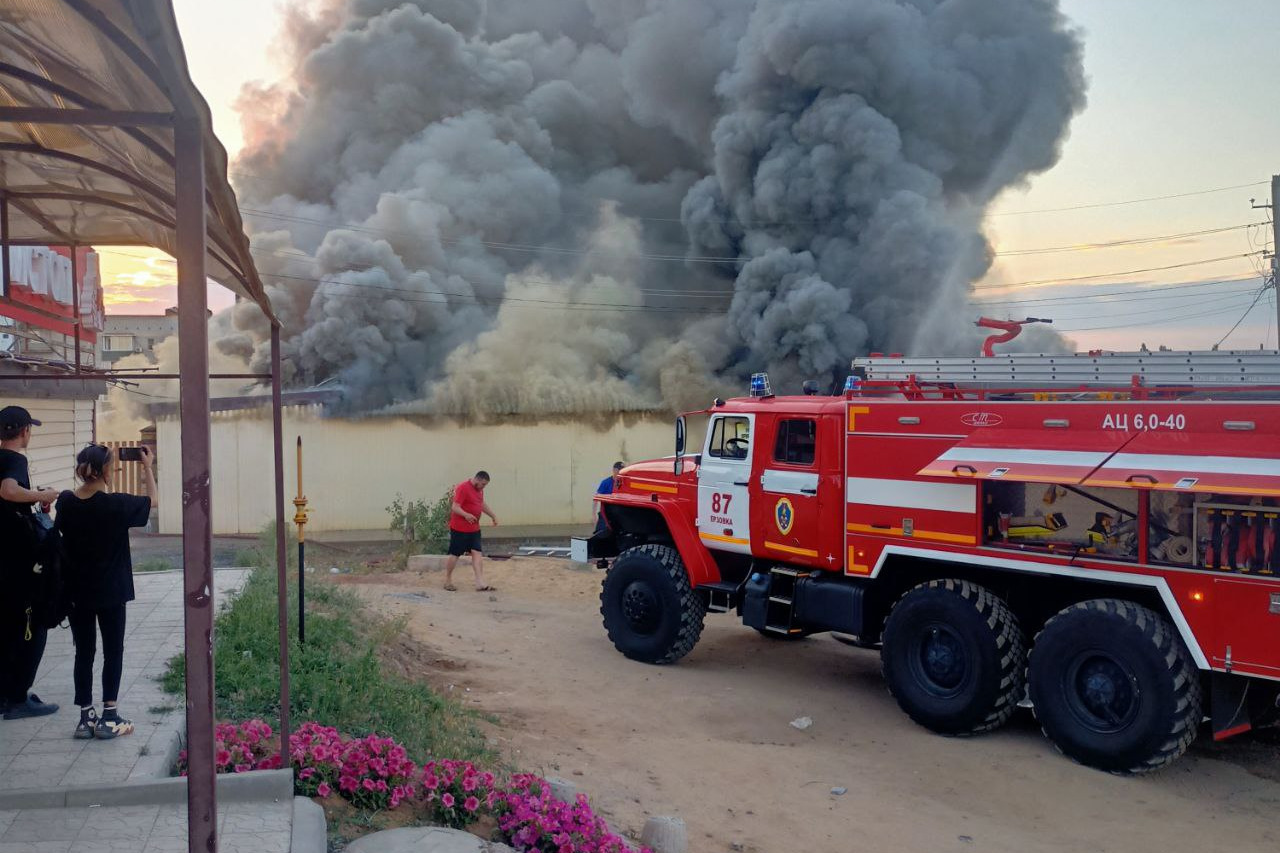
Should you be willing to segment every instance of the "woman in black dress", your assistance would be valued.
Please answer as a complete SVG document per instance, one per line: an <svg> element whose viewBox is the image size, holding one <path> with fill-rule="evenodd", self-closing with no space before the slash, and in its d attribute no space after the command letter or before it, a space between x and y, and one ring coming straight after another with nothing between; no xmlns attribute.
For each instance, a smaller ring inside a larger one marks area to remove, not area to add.
<svg viewBox="0 0 1280 853"><path fill-rule="evenodd" d="M133 724L119 715L117 702L122 670L126 602L135 599L129 538L129 529L147 525L156 489L150 449L141 448L144 496L112 492L111 473L116 461L116 451L97 444L86 447L77 457L76 476L82 483L76 490L63 492L56 502L56 524L62 534L66 560L64 575L71 604L70 624L75 647L74 677L76 705L80 707L80 719L73 737L110 739L133 732ZM103 713L99 719L92 698L92 675L98 630L102 634L103 656L102 689Z"/></svg>

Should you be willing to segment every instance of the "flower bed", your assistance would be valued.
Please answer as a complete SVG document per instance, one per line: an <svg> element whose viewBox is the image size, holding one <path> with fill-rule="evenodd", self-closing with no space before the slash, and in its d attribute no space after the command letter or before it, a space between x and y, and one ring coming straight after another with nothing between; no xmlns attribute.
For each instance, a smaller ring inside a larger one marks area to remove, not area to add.
<svg viewBox="0 0 1280 853"><path fill-rule="evenodd" d="M290 737L289 752L298 794L324 798L337 795L363 810L376 811L409 808L422 820L460 829L487 820L496 822L501 839L519 851L546 853L627 853L632 849L594 814L584 794L571 804L554 797L546 780L530 774L518 774L504 782L471 762L437 759L419 765L409 758L404 747L391 738L374 735L347 739L334 728L307 721ZM258 719L238 724L219 724L215 729L216 768L221 774L280 768L278 741L269 725ZM179 754L179 773L186 775L186 751Z"/></svg>

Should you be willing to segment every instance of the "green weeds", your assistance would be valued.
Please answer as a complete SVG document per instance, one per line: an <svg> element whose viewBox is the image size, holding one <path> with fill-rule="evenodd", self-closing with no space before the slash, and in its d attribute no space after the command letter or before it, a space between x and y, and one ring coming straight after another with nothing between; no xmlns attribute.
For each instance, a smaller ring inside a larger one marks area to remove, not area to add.
<svg viewBox="0 0 1280 853"><path fill-rule="evenodd" d="M388 671L378 653L404 634L404 623L379 618L354 594L314 574L307 577L306 645L297 644L296 568L290 572L288 609L290 642L291 718L295 724L312 719L356 737L376 732L399 740L417 761L436 756L487 762L494 758L477 726L478 714L433 692L428 686ZM266 531L252 557L255 566L243 590L217 619L215 634L216 717L236 721L251 719L279 720L279 671L276 575L274 567L274 533ZM167 692L182 693L185 675L185 658L176 656L161 681Z"/></svg>

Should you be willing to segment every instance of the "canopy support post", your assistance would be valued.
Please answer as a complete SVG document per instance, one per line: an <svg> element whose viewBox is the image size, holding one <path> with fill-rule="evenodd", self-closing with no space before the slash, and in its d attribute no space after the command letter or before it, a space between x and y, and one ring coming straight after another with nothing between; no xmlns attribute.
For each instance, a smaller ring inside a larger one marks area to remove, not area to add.
<svg viewBox="0 0 1280 853"><path fill-rule="evenodd" d="M211 448L207 313L205 176L202 131L198 119L185 116L174 124L174 144L176 164L176 240L178 279L183 561L184 565L184 640L186 664L186 705L188 752L188 853L217 853L214 717L213 625L214 607L210 470Z"/></svg>

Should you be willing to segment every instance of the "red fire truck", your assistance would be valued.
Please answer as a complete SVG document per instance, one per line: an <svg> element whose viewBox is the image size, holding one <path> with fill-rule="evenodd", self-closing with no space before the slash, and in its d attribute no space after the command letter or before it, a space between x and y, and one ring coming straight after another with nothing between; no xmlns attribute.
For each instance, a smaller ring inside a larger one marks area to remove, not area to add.
<svg viewBox="0 0 1280 853"><path fill-rule="evenodd" d="M751 628L782 640L831 631L847 642L880 651L885 681L903 710L919 724L945 735L969 735L996 729L1029 702L1045 733L1063 753L1084 764L1119 773L1151 772L1184 753L1207 715L1219 740L1276 719L1280 692L1280 356L1277 352L1150 353L948 359L858 358L843 396L773 396L765 375L753 376L751 397L721 401L676 420L676 456L626 467L614 495L600 496L608 528L588 541L588 555L607 566L600 605L608 635L624 656L648 663L674 663L697 644L706 612L734 612ZM700 449L686 448L687 423L706 418L705 439Z"/></svg>

